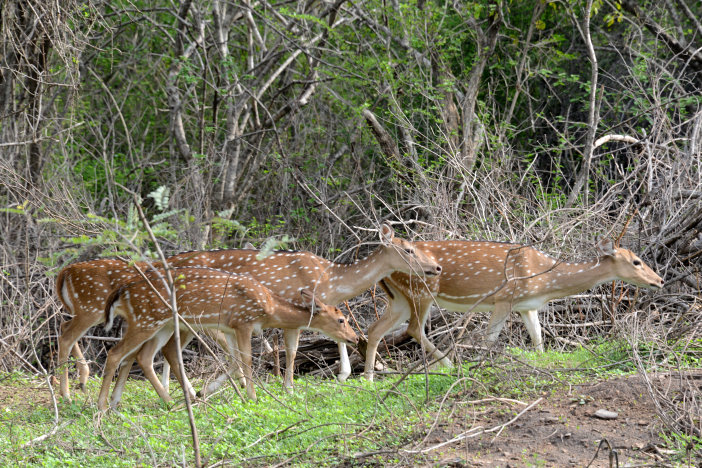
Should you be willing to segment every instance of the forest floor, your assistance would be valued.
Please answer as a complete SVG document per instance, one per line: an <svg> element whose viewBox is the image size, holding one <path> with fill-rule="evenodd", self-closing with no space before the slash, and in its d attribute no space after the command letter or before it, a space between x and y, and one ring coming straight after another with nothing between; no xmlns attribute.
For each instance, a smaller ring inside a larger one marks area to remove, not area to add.
<svg viewBox="0 0 702 468"><path fill-rule="evenodd" d="M505 412L504 407L514 407L514 404L493 405L475 414L473 419L439 424L415 450L426 450L458 437L466 437L461 440L436 449L439 454L436 464L443 466L519 467L523 466L596 467L658 465L668 458L660 434L662 429L655 405L642 378L636 375L571 386L570 391L562 389L542 394L541 399L500 432L499 427L515 418L512 412ZM600 419L594 415L599 409L617 413L616 419ZM618 459L619 465L610 464L610 446ZM671 385L669 376L659 376L659 384ZM478 427L488 430L496 428L490 432L481 432Z"/></svg>
<svg viewBox="0 0 702 468"><path fill-rule="evenodd" d="M665 433L651 390L675 396L685 375L686 383L702 381L702 371L694 368L682 373L617 374L592 375L556 374L553 367L535 372L535 377L507 378L508 368L481 368L475 373L430 375L429 388L421 375L410 376L398 389L397 396L384 400L382 395L395 386L396 378L384 378L375 384L355 379L344 386L329 380L299 379L294 396L276 392L276 384L267 384L291 410L306 408L305 416L290 412L290 420L280 419L283 407L262 396L257 404L242 404L231 396L221 396L195 406L206 452L225 466L266 466L278 463L288 466L332 466L523 467L698 466L699 461L671 450L671 442L660 437ZM0 380L0 436L9 443L7 452L0 448L0 461L53 466L74 457L75 463L107 466L115 463L115 454L123 453L120 466L169 466L178 460L189 438L181 404L169 408L160 403L146 382L132 379L119 415L98 416L94 400L99 380L91 378L87 394L78 394L75 403L58 402L59 418L58 433L24 449L26 443L55 426L53 398L44 381L10 376ZM599 409L617 413L613 419L602 419L594 415ZM123 431L128 425L146 436L141 439ZM423 403L425 390L431 403ZM324 441L319 447L309 451L318 441Z"/></svg>

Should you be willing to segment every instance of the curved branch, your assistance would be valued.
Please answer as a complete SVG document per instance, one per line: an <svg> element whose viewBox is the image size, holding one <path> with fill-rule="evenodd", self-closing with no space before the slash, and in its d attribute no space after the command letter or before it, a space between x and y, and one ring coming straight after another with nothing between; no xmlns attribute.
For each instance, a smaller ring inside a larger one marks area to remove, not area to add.
<svg viewBox="0 0 702 468"><path fill-rule="evenodd" d="M648 30L657 37L661 38L669 48L692 66L697 71L702 71L702 53L700 49L694 50L688 45L684 45L677 39L669 34L656 22L644 13L633 0L624 0L621 3L623 9L633 15Z"/></svg>

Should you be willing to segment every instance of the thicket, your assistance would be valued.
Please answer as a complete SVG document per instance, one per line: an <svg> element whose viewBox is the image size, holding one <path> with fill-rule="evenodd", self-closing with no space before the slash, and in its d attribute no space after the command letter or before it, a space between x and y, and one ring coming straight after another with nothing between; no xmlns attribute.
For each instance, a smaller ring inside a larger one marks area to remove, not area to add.
<svg viewBox="0 0 702 468"><path fill-rule="evenodd" d="M190 2L8 0L0 9L0 369L41 373L55 365L55 339L63 316L51 285L56 271L71 262L105 255L142 256L155 250L134 211L132 192L138 194L164 249L171 253L191 249L233 247L287 237L287 247L311 251L341 262L369 252L380 222L388 222L409 239L492 239L532 244L561 258L591 257L597 236L611 236L636 252L667 281L664 291L656 294L608 286L577 300L559 301L542 312L547 346L567 347L610 336L630 341L633 359L643 368L655 363L675 364L681 353L694 356L700 349L699 272L702 249L701 161L702 151L702 5L694 0L638 1L511 1L443 2L430 1ZM683 398L655 394L668 427L693 437L701 435L699 396L690 383ZM457 324L479 329L483 320L437 313L432 339L450 343ZM374 319L373 300L363 297L350 305L363 328ZM90 360L104 359L104 341L88 340ZM522 328L515 325L503 339L523 343Z"/></svg>

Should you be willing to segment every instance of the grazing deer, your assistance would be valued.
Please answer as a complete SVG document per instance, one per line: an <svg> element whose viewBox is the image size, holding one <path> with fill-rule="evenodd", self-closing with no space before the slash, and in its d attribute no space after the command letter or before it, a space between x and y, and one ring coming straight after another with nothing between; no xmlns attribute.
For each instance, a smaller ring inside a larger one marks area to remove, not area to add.
<svg viewBox="0 0 702 468"><path fill-rule="evenodd" d="M62 368L60 382L60 392L63 397L70 398L67 363L69 352L75 357L79 373L80 389L84 390L89 374L89 368L77 342L88 329L103 322L105 301L111 291L123 284L136 280L138 276L134 268L124 261L113 259L101 259L85 262L74 263L62 269L56 277L55 291L64 307L73 317L61 324L61 333L58 339L58 366ZM150 267L142 261L134 265L144 271Z"/></svg>
<svg viewBox="0 0 702 468"><path fill-rule="evenodd" d="M384 277L396 271L430 277L440 273L441 268L434 260L430 259L406 240L395 237L393 229L385 224L380 227L381 246L366 258L347 265L331 262L308 252L276 252L260 260L256 258L258 250L237 249L201 252L187 252L169 258L168 263L173 266L204 266L242 274L247 273L287 300L301 303L296 291L301 287L310 288L325 303L338 304L361 293ZM91 327L104 322L104 303L110 291L122 285L140 278L134 269L148 270L148 264L140 261L133 266L120 260L94 260L69 265L60 272L56 281L56 291L65 309L74 317L62 325L58 345L58 366L64 366L61 376L61 395L70 399L67 362L70 350L77 359L80 383L83 390L90 372L77 342ZM345 344L340 344L341 365L340 380L344 380L351 372ZM174 343L170 341L164 351L168 362L174 363ZM286 344L297 339L292 332L285 339ZM164 365L165 384L167 380L169 366ZM223 335L214 333L220 343ZM184 344L190 337L184 336ZM292 381L286 382L286 386L292 385ZM153 263L157 268L161 263Z"/></svg>
<svg viewBox="0 0 702 468"><path fill-rule="evenodd" d="M380 246L367 257L349 264L334 263L309 252L279 251L259 260L256 256L258 251L231 250L185 253L170 258L180 263L212 266L216 264L219 269L249 275L259 281L274 293L291 302L301 306L298 291L302 288L310 289L323 303L338 304L362 293L383 278L394 272L401 272L420 281L424 278L431 278L441 274L441 266L408 241L397 237L390 226L383 224L380 229ZM351 370L345 343L339 343L340 361L339 380L344 381L350 374ZM295 354L291 348L299 339L299 330L285 330L284 335L286 350L286 361ZM176 361L174 340L170 340L162 351L172 366ZM220 377L209 385L202 393L213 392L224 380ZM284 387L292 388L292 373L285 372ZM192 336L184 329L182 342L187 343ZM176 372L176 377L180 382L180 375ZM188 383L179 383L189 387Z"/></svg>
<svg viewBox="0 0 702 468"><path fill-rule="evenodd" d="M193 327L203 329L216 329L236 338L238 358L242 365L246 380L247 395L252 399L256 399L252 376L251 338L253 332L266 328L301 329L317 330L338 341L356 343L357 337L340 310L320 302L310 290L301 288L297 291L307 305L303 307L292 304L277 296L259 282L247 276L201 267L182 267L173 269L174 289L180 316ZM115 371L125 358L131 358L136 352L136 359L161 398L168 402L172 399L162 386L153 369L153 355L173 334L174 324L172 311L164 301L169 295L161 281L153 281L154 291L144 279L118 288L107 299L105 310L106 329L110 330L115 316L122 316L128 325L121 341L108 352L98 404L101 410L107 409L107 398ZM115 386L110 404L116 406L123 390L123 386ZM151 273L151 278L156 279L158 275ZM290 364L286 372L293 370Z"/></svg>
<svg viewBox="0 0 702 468"><path fill-rule="evenodd" d="M80 389L84 391L89 375L89 368L78 342L88 329L103 322L105 302L111 291L123 285L142 278L138 271L144 272L161 267L161 263L136 262L132 263L117 259L100 259L71 264L60 271L56 279L55 290L66 311L74 317L61 324L61 333L58 339L58 366L62 368L60 380L60 393L65 399L70 399L68 368L67 364L69 352L75 357L79 375ZM211 336L223 347L229 346L223 335L212 332Z"/></svg>
<svg viewBox="0 0 702 468"><path fill-rule="evenodd" d="M511 310L519 311L536 349L544 351L537 311L549 301L578 293L608 281L619 280L641 287L660 289L665 282L635 254L625 248L616 248L610 239L597 243L600 256L596 259L579 263L562 262L529 246L507 243L472 241L446 241L418 242L414 245L441 264L443 268L441 276L420 282L401 273L396 273L383 280L391 299L384 315L369 328L364 376L372 381L378 343L382 337L409 319L408 334L421 343L427 352L445 366L452 365L447 357L428 340L424 332L424 326L433 302L451 311L492 311L487 330L487 340L491 343L495 342Z"/></svg>

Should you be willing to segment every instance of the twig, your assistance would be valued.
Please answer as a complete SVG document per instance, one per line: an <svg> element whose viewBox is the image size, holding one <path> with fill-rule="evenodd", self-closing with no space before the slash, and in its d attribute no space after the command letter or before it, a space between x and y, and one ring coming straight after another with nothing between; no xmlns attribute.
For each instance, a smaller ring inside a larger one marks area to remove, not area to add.
<svg viewBox="0 0 702 468"><path fill-rule="evenodd" d="M42 441L52 436L60 430L61 430L70 424L70 421L65 421L59 425L54 425L51 431L47 433L35 438L21 446L20 449L24 449L34 444Z"/></svg>
<svg viewBox="0 0 702 468"><path fill-rule="evenodd" d="M304 423L308 421L308 419L302 419L304 420L299 420L293 423L282 429L275 430L261 436L255 441L251 443L242 449L240 450L244 451L249 449L253 447L266 438L279 435L293 428L294 427Z"/></svg>
<svg viewBox="0 0 702 468"><path fill-rule="evenodd" d="M387 399L390 394L394 393L398 386L410 375L414 375L414 371L419 367L425 364L425 360L421 360L407 370L398 381L394 383L390 389L388 389L381 399L381 402L383 402ZM432 365L441 361L444 356L443 356L426 363L426 367L427 369ZM426 373L422 373L422 375L427 375Z"/></svg>
<svg viewBox="0 0 702 468"><path fill-rule="evenodd" d="M461 403L466 404L479 404L496 401L505 403L516 404L524 406L528 406L528 403L513 399L500 397L490 397L476 400L461 401Z"/></svg>
<svg viewBox="0 0 702 468"><path fill-rule="evenodd" d="M121 338L115 337L106 337L89 335L85 335L81 338L100 341L115 342L121 341Z"/></svg>
<svg viewBox="0 0 702 468"><path fill-rule="evenodd" d="M619 467L618 458L618 454L616 450L612 446L607 439L603 438L600 442L593 458L586 468L589 468L596 459L603 444L606 444L609 450L609 460L610 468L614 466L618 468Z"/></svg>
<svg viewBox="0 0 702 468"><path fill-rule="evenodd" d="M428 438L434 430L439 421L441 415L441 411L446 400L451 392L455 386L464 381L469 380L465 376L452 383L452 384L446 392L444 392L444 395L440 403L438 410L436 411L437 415L432 425L427 432L425 436L419 444L420 445L424 444Z"/></svg>
<svg viewBox="0 0 702 468"><path fill-rule="evenodd" d="M525 413L534 406L543 400L543 397L541 397L528 406L514 417L514 418L500 426L490 429L484 432L492 432L498 427L500 428L497 433L491 441L492 444L495 440L501 433L503 429L514 422L518 419Z"/></svg>
<svg viewBox="0 0 702 468"><path fill-rule="evenodd" d="M502 424L485 430L482 426L476 426L449 440L433 446L420 450L401 450L401 452L409 454L424 454L450 444L469 438L476 437L484 433L497 432L491 441L492 444L497 437L498 437L504 428L510 425L520 418L524 414L533 407L542 401L543 397L537 398L537 400L530 404L508 422Z"/></svg>
<svg viewBox="0 0 702 468"><path fill-rule="evenodd" d="M351 457L354 459L366 458L371 457L376 455L393 454L397 453L397 451L395 450L389 450L386 449L382 450L378 450L360 453L355 454Z"/></svg>
<svg viewBox="0 0 702 468"><path fill-rule="evenodd" d="M587 129L584 147L583 159L580 170L576 178L574 185L565 205L566 208L571 208L580 194L583 187L586 187L589 176L594 148L594 142L599 120L598 83L598 63L590 32L590 20L593 2L592 0L587 0L583 15L583 21L582 26L579 22L575 13L572 13L573 20L586 46L590 63L590 92L588 106L588 112ZM588 190L583 191L584 199L584 206L588 206Z"/></svg>
<svg viewBox="0 0 702 468"><path fill-rule="evenodd" d="M434 450L442 447L449 444L460 441L464 439L475 437L485 432L482 426L477 426L472 428L460 435L449 440L425 449L415 451L411 451L401 450L402 453L412 454L427 453ZM481 431L476 433L475 431Z"/></svg>

